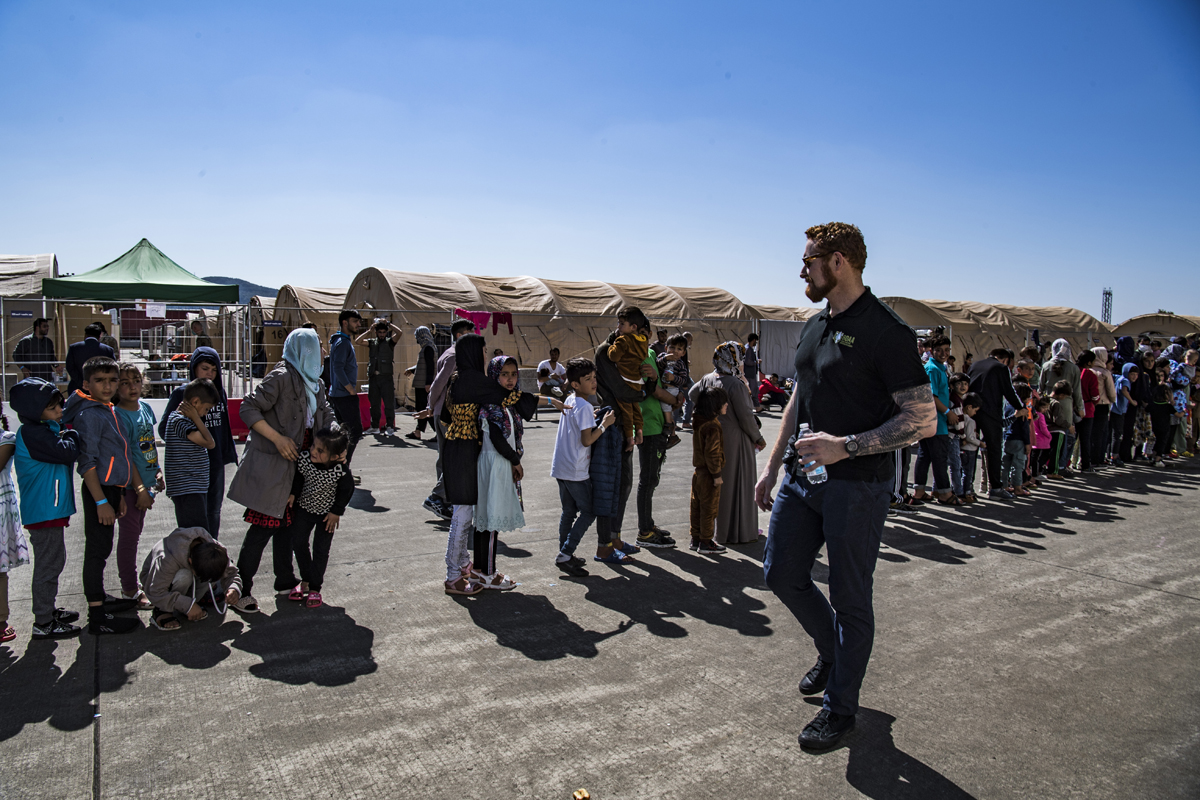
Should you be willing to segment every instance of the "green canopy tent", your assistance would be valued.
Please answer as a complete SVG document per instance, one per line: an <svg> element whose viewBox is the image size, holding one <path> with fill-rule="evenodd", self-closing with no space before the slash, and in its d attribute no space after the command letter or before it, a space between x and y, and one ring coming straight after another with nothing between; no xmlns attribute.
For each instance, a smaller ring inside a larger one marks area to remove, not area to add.
<svg viewBox="0 0 1200 800"><path fill-rule="evenodd" d="M125 301L143 299L165 302L204 304L237 304L239 299L239 286L215 284L205 281L187 272L144 238L138 244L117 259L99 268L83 274L64 278L46 278L41 282L44 297L65 298L96 301Z"/></svg>

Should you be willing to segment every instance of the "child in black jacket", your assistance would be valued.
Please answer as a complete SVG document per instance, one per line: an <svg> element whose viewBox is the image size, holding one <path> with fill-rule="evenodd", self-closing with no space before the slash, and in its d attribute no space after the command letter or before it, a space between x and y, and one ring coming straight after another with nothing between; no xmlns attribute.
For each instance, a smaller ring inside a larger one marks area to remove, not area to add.
<svg viewBox="0 0 1200 800"><path fill-rule="evenodd" d="M315 433L311 450L300 454L288 504L291 508L292 521L290 529L293 547L302 581L289 595L289 600L304 601L308 608L319 608L323 602L321 591L333 536L354 492L353 476L345 462L349 441L347 434L339 428L325 427ZM314 530L311 553L308 537Z"/></svg>

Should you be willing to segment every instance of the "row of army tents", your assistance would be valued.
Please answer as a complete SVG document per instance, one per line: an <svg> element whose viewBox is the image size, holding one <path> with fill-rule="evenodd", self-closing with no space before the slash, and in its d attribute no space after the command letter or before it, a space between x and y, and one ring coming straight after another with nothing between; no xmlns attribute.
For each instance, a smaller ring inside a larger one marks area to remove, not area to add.
<svg viewBox="0 0 1200 800"><path fill-rule="evenodd" d="M325 340L337 331L340 310L354 308L368 321L385 317L406 331L396 349L397 395L412 395L402 369L415 364L418 353L411 331L422 324L437 332L439 344L449 346L448 326L465 310L480 323L490 351L497 348L516 358L523 368L532 368L545 359L551 346L559 348L563 362L577 356L589 357L615 326L616 313L624 306L638 306L650 317L655 329L692 333L693 377L710 370L709 355L720 341L745 341L752 331L761 334L760 353L764 371L787 376L800 330L820 308L746 304L723 289L614 284L597 281L566 282L528 277L497 278L448 273L414 273L370 268L360 271L347 290L283 285L276 298L251 298L251 324L260 347L258 360L271 365L279 359L287 332L311 322ZM1200 318L1161 314L1136 317L1115 328L1080 310L1062 307L1023 307L966 302L885 297L885 301L913 328L923 332L942 327L950 334L960 362L965 353L983 354L1000 345L1016 350L1032 342L1067 338L1074 351L1099 345L1110 346L1114 336L1128 333L1167 336L1200 332ZM366 347L358 351L365 382Z"/></svg>

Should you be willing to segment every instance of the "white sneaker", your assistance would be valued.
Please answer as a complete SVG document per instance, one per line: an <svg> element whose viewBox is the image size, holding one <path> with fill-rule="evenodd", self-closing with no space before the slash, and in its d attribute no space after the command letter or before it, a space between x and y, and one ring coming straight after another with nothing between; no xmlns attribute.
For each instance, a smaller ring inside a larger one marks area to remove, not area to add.
<svg viewBox="0 0 1200 800"><path fill-rule="evenodd" d="M394 428L393 427L390 427L386 428L385 433L388 436L394 436L396 432Z"/></svg>
<svg viewBox="0 0 1200 800"><path fill-rule="evenodd" d="M380 433L379 429L372 427L364 431L364 435L374 435Z"/></svg>

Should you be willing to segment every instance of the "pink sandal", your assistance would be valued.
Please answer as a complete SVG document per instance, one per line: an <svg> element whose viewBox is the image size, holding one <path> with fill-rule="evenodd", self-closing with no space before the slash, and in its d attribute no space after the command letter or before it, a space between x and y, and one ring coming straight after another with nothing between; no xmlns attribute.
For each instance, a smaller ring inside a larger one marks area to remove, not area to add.
<svg viewBox="0 0 1200 800"><path fill-rule="evenodd" d="M323 602L321 593L318 591L310 591L307 596L305 603L306 607L311 608L318 608L322 606Z"/></svg>
<svg viewBox="0 0 1200 800"><path fill-rule="evenodd" d="M288 600L296 602L303 602L308 596L310 594L302 589L302 584L298 584L288 595Z"/></svg>
<svg viewBox="0 0 1200 800"><path fill-rule="evenodd" d="M10 625L6 626L2 634L0 634L0 643L11 641L16 638L17 634L14 628Z"/></svg>

